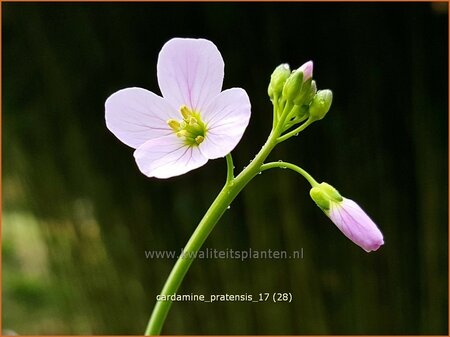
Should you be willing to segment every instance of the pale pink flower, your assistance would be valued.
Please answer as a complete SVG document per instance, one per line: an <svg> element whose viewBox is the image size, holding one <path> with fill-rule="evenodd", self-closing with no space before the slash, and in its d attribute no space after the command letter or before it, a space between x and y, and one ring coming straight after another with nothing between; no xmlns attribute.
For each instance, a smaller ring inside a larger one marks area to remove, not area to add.
<svg viewBox="0 0 450 337"><path fill-rule="evenodd" d="M242 88L233 88L222 91L224 72L224 64L221 54L213 43L204 39L195 39L173 38L165 44L159 54L157 65L157 75L162 97L142 88L127 88L112 94L107 100L105 106L106 111L105 115L107 127L116 137L129 146L135 148L134 156L141 172L150 177L167 178L183 174L205 164L208 160L226 156L239 142L249 122L251 107L247 93Z"/></svg>
<svg viewBox="0 0 450 337"><path fill-rule="evenodd" d="M380 246L384 244L383 235L371 218L364 212L358 204L351 200L346 198L342 198L342 201L331 201L329 210L325 210L325 212L342 233L356 244L368 252L377 250Z"/></svg>

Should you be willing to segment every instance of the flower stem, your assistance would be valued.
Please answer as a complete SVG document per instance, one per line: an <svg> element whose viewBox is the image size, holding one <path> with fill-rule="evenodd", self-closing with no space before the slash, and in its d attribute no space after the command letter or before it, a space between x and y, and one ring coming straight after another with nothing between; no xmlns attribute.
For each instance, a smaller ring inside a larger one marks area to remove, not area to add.
<svg viewBox="0 0 450 337"><path fill-rule="evenodd" d="M261 167L261 171L264 171L269 169L274 168L290 169L298 173L304 177L311 185L313 187L317 186L319 185L315 179L308 173L303 169L296 165L289 163L281 161L277 161L279 162L274 162L263 164Z"/></svg>
<svg viewBox="0 0 450 337"><path fill-rule="evenodd" d="M230 152L226 157L227 167L227 177L226 184L231 183L231 182L234 178L234 166L232 156Z"/></svg>
<svg viewBox="0 0 450 337"><path fill-rule="evenodd" d="M313 121L309 119L304 123L300 125L300 126L293 130L279 137L278 137L277 141L280 143L297 134L302 131L311 124L312 124Z"/></svg>
<svg viewBox="0 0 450 337"><path fill-rule="evenodd" d="M226 184L214 201L199 224L184 248L183 253L179 257L167 279L165 284L160 294L163 295L171 295L176 293L184 277L189 269L191 264L195 258L196 254L228 206L237 194L237 191L231 189L229 184ZM171 305L172 301L157 301L144 335L159 335Z"/></svg>
<svg viewBox="0 0 450 337"><path fill-rule="evenodd" d="M208 210L191 236L184 249L182 255L180 255L165 283L160 295L170 295L175 294L178 290L197 253L215 226L218 221L231 203L243 188L260 172L265 160L277 143L277 138L279 134L279 128L274 128L267 141L253 160L236 178L233 178L233 165L231 155L227 155L227 182L218 195ZM144 335L159 335L172 303L172 301L157 300Z"/></svg>

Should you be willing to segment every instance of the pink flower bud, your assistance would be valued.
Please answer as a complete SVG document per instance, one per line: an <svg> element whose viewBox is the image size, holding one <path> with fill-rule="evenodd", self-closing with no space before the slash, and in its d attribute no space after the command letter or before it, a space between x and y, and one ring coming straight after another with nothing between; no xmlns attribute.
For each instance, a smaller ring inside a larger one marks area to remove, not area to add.
<svg viewBox="0 0 450 337"><path fill-rule="evenodd" d="M303 81L305 82L311 78L312 78L313 72L313 62L311 61L309 61L305 63L299 68L298 67L298 71L302 71L303 73Z"/></svg>
<svg viewBox="0 0 450 337"><path fill-rule="evenodd" d="M310 191L310 195L319 208L327 215L346 237L368 252L377 250L384 243L382 234L376 225L361 208L361 207L352 200L342 197L334 187L324 182L313 187Z"/></svg>
<svg viewBox="0 0 450 337"><path fill-rule="evenodd" d="M376 225L357 203L349 199L343 198L342 202L330 202L330 208L325 212L342 233L356 244L368 252L375 251L384 244L383 235Z"/></svg>

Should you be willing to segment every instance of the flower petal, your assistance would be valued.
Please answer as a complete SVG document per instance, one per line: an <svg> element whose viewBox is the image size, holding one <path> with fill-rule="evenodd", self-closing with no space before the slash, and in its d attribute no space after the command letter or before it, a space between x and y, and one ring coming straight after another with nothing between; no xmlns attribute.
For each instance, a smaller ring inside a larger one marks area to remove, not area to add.
<svg viewBox="0 0 450 337"><path fill-rule="evenodd" d="M241 139L250 119L251 111L251 106L249 98L245 90L238 88L233 88L224 91L215 98L202 113L202 117L207 126L207 131L205 139L200 145L200 149L204 156L209 159L213 159L225 156L232 151Z"/></svg>
<svg viewBox="0 0 450 337"><path fill-rule="evenodd" d="M163 47L159 54L157 69L158 83L163 96L178 108L185 104L191 109L199 111L208 104L210 100L220 93L222 86L224 74L224 63L221 55L216 46L210 41L203 39L193 39L175 38L168 41Z"/></svg>
<svg viewBox="0 0 450 337"><path fill-rule="evenodd" d="M161 97L147 90L140 88L127 88L116 92L107 99L105 105L105 116L107 127L117 138L130 147L136 148L143 144L148 140L161 137L173 133L167 124L167 120L171 118L179 118L179 113L167 102Z"/></svg>
<svg viewBox="0 0 450 337"><path fill-rule="evenodd" d="M313 70L313 62L311 61L307 61L309 62L304 63L298 70L303 72L303 82L305 82L311 78L312 78Z"/></svg>
<svg viewBox="0 0 450 337"><path fill-rule="evenodd" d="M165 179L171 177L180 175L204 165L208 160L201 153L197 147L189 147L184 144L183 141L174 134L150 140L146 142L134 151L134 156L141 172L147 176Z"/></svg>
<svg viewBox="0 0 450 337"><path fill-rule="evenodd" d="M349 199L343 198L342 203L331 203L331 208L329 212L329 217L343 233L346 236L356 244L368 252L377 250L380 246L384 244L383 236L379 229L369 216L365 213L357 203Z"/></svg>

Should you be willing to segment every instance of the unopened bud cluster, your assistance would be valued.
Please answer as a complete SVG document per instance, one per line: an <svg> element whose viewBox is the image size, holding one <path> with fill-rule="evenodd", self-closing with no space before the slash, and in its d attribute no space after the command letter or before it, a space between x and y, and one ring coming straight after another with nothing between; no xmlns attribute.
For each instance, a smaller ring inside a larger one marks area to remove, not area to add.
<svg viewBox="0 0 450 337"><path fill-rule="evenodd" d="M317 90L316 82L312 79L313 71L313 61L308 61L297 69L291 71L288 64L282 64L277 67L272 74L268 89L268 94L275 107L278 119L286 124L286 129L297 123L307 119L311 122L319 120L325 117L331 106L332 100L332 92L329 90Z"/></svg>

